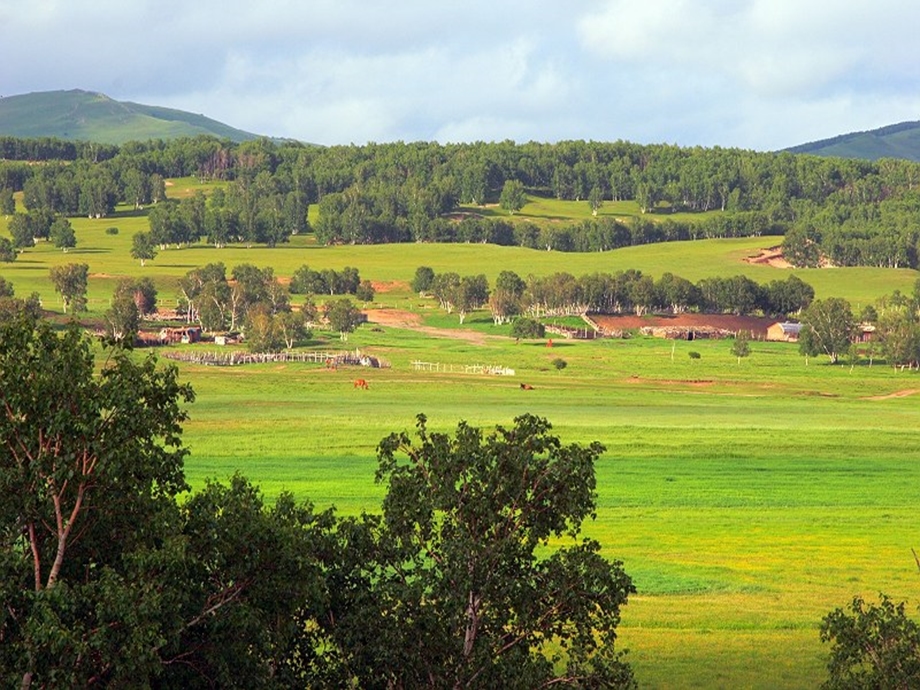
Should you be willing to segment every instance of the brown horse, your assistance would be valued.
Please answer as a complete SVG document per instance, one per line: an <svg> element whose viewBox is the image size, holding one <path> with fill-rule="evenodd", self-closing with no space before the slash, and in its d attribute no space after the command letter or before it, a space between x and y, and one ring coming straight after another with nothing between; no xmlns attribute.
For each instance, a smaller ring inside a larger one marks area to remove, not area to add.
<svg viewBox="0 0 920 690"><path fill-rule="evenodd" d="M368 382L363 378L361 379L356 379L353 383L353 387L367 390L369 387Z"/></svg>

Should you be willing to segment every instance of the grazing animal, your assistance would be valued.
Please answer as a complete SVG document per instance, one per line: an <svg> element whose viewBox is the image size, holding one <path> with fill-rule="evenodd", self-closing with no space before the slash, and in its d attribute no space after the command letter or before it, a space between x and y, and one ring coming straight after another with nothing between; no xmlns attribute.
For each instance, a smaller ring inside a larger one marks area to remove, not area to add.
<svg viewBox="0 0 920 690"><path fill-rule="evenodd" d="M534 390L533 386L529 384L524 383L521 383L519 387L523 390Z"/></svg>
<svg viewBox="0 0 920 690"><path fill-rule="evenodd" d="M359 388L367 390L369 387L368 382L364 379L355 379L353 387L355 388Z"/></svg>

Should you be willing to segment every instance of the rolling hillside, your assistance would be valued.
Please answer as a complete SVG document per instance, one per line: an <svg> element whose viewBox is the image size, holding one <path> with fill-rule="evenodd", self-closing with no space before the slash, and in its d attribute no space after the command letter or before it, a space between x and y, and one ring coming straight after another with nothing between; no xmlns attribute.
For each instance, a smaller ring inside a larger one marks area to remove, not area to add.
<svg viewBox="0 0 920 690"><path fill-rule="evenodd" d="M876 160L883 158L893 158L920 161L920 121L911 121L892 125L869 131L855 132L792 147L787 150L793 153L804 153L813 155Z"/></svg>
<svg viewBox="0 0 920 690"><path fill-rule="evenodd" d="M0 135L27 138L50 137L68 140L79 140L118 144L133 140L168 139L206 134L238 142L259 138L254 134L239 130L204 116L173 109L113 100L103 94L78 90L41 92L0 98Z"/></svg>

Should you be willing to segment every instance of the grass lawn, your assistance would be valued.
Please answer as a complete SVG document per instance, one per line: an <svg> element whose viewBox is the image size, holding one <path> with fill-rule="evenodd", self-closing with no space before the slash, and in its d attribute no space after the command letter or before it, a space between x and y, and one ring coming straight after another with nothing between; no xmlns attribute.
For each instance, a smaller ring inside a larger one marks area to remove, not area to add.
<svg viewBox="0 0 920 690"><path fill-rule="evenodd" d="M608 449L598 465L598 518L585 531L601 541L608 557L622 559L640 591L625 609L621 636L643 687L815 687L823 677L826 651L817 638L820 617L858 593L874 599L878 591L919 602L920 586L910 548L915 544L915 507L920 499L920 409L917 376L880 366L833 367L814 360L807 366L791 344L753 343L752 355L738 364L726 342L650 340L545 343L492 338L479 345L385 327L383 334L362 326L346 345L389 359L392 369L327 371L316 365L268 365L223 369L182 365L199 394L184 436L192 451L187 470L194 485L240 471L262 485L268 496L284 490L345 513L377 510L384 490L373 483L376 444L391 431L412 430L416 413L425 412L433 429L451 430L461 418L482 426L506 423L525 411L547 417L565 442L600 440ZM414 371L411 362L417 359L455 365L486 363L515 368L515 378ZM370 381L369 391L355 390L350 381L359 376ZM559 372L550 363L559 356L569 364ZM690 348L701 353L699 361L688 358ZM524 380L535 389L521 391Z"/></svg>

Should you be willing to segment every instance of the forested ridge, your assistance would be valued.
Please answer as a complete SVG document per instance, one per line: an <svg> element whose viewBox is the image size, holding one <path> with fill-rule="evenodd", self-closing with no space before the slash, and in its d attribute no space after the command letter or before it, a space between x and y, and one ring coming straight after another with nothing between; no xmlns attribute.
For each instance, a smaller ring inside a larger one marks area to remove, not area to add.
<svg viewBox="0 0 920 690"><path fill-rule="evenodd" d="M490 143L444 144L421 142L321 147L261 140L238 144L209 137L106 145L45 139L27 140L0 137L0 211L12 213L12 193L22 191L27 212L10 224L15 243L22 247L47 234L55 214L106 216L121 202L140 208L155 203L150 213L152 239L161 246L205 240L217 246L232 242L278 244L294 234L312 230L320 243L483 242L565 251L604 251L623 246L675 240L784 234L784 251L793 265L861 265L917 268L920 237L920 163L889 159L874 162L732 149L633 144L628 142ZM526 194L584 202L595 214L582 222L537 224L513 215L523 205ZM210 195L170 203L163 180L187 176L228 183ZM634 218L620 220L597 212L605 202L634 200L641 212ZM491 219L475 213L475 207L498 203L511 214ZM319 219L311 229L306 218L309 204L319 204Z"/></svg>

